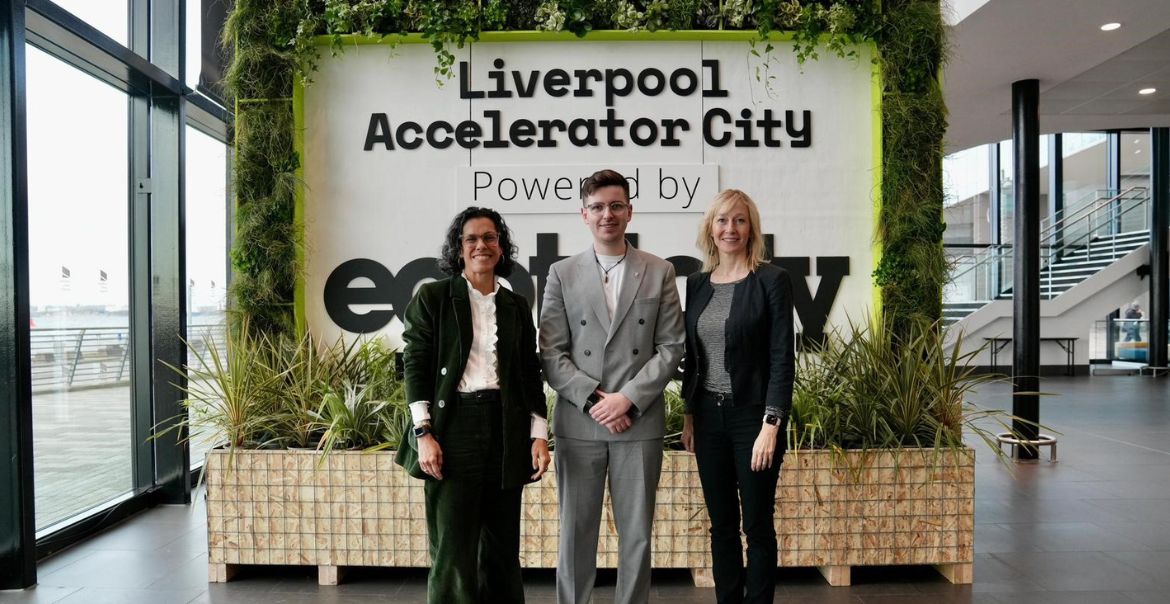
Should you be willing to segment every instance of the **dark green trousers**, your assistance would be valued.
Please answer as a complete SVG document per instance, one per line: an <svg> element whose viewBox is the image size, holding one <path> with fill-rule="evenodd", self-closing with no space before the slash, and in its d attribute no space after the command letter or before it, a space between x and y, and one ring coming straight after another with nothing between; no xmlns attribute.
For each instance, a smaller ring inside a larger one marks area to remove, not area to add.
<svg viewBox="0 0 1170 604"><path fill-rule="evenodd" d="M502 452L501 409L499 402L475 403L460 401L444 434L436 435L443 452L443 481L428 480L425 485L426 511L432 563L428 578L428 603L433 604L468 604L523 603L524 596L519 558L520 516L522 487L501 489Z"/></svg>

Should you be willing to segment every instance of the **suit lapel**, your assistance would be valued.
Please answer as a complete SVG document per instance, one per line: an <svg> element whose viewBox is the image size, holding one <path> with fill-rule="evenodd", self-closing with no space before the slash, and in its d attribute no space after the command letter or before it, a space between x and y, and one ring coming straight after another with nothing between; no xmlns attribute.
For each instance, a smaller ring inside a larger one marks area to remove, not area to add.
<svg viewBox="0 0 1170 604"><path fill-rule="evenodd" d="M693 317L694 324L697 325L697 320L710 301L713 296L713 289L709 284L709 275L704 275L703 280L695 290L693 300L689 299L687 301L688 311L686 317Z"/></svg>
<svg viewBox="0 0 1170 604"><path fill-rule="evenodd" d="M452 278L451 293L452 303L458 329L460 350L460 360L461 364L458 375L462 375L469 355L473 337L473 328L471 320L471 311L466 279L460 275Z"/></svg>
<svg viewBox="0 0 1170 604"><path fill-rule="evenodd" d="M598 275L597 260L592 248L581 255L580 260L577 264L579 285L583 288L585 298L596 316L598 322L608 330L611 323L608 309L605 299L605 294Z"/></svg>
<svg viewBox="0 0 1170 604"><path fill-rule="evenodd" d="M632 305L646 272L646 263L638 251L630 246L620 289L617 300L607 342L612 339Z"/></svg>

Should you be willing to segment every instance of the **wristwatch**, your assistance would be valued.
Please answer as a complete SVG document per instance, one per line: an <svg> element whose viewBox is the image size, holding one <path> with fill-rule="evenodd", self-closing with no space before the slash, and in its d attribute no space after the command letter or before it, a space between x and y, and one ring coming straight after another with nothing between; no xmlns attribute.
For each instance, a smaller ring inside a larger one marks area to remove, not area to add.
<svg viewBox="0 0 1170 604"><path fill-rule="evenodd" d="M582 408L584 413L588 414L593 406L600 401L600 395L594 392L587 397L586 402Z"/></svg>
<svg viewBox="0 0 1170 604"><path fill-rule="evenodd" d="M416 439L421 438L431 433L431 425L428 421L423 423L415 426L413 430L414 435Z"/></svg>
<svg viewBox="0 0 1170 604"><path fill-rule="evenodd" d="M779 425L781 421L781 416L776 414L770 413L766 413L764 417L764 423L775 426Z"/></svg>

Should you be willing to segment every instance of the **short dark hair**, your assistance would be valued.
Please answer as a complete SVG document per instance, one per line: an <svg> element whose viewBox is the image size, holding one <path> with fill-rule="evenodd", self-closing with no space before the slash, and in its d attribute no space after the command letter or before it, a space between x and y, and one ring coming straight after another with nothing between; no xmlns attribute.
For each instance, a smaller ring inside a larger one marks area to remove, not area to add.
<svg viewBox="0 0 1170 604"><path fill-rule="evenodd" d="M494 269L495 274L507 278L515 267L518 251L513 241L511 232L500 214L492 209L472 206L467 208L455 216L447 231L438 261L439 269L450 276L459 275L463 270L462 247L462 231L467 222L479 218L488 218L494 223L499 239L498 244L502 253L501 260Z"/></svg>
<svg viewBox="0 0 1170 604"><path fill-rule="evenodd" d="M597 191L598 189L610 186L620 186L624 192L628 203L630 194L628 180L622 175L614 170L604 169L594 173L582 182L580 191L581 199L583 204L587 201L588 197Z"/></svg>

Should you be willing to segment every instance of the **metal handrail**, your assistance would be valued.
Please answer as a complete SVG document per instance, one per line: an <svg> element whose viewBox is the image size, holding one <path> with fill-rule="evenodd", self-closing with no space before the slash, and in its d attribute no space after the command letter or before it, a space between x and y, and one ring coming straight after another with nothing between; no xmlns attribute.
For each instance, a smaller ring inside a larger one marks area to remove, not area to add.
<svg viewBox="0 0 1170 604"><path fill-rule="evenodd" d="M1113 214L1110 219L1115 220L1139 207L1143 207L1149 199L1148 188L1135 186L1126 189L1117 195L1089 204L1054 222L1041 233L1041 249L1047 248L1045 268L1050 267L1056 259L1063 255L1063 251L1071 247L1078 246L1091 236L1093 228L1088 229L1084 235L1073 240L1061 241L1058 247L1049 240L1054 240L1057 226L1063 232L1080 223L1091 221L1096 212L1107 207ZM994 244L987 248L980 254L972 254L973 258L983 257L950 277L950 281L955 281L993 261L1001 261L1005 255L1009 255L1013 244ZM1114 204L1128 199L1141 202L1119 212L1113 208ZM1129 196L1138 192L1144 195L1135 199Z"/></svg>
<svg viewBox="0 0 1170 604"><path fill-rule="evenodd" d="M1069 215L1058 219L1047 227L1042 227L1040 235L1041 241L1048 239L1058 230L1064 230L1066 224L1074 224L1082 220L1085 215L1091 214L1109 204L1120 201L1127 197L1132 193L1138 191L1144 192L1148 199L1148 187L1135 186L1126 189L1115 195L1106 199L1101 199L1081 207ZM1105 188L1099 191L1111 191Z"/></svg>
<svg viewBox="0 0 1170 604"><path fill-rule="evenodd" d="M30 350L32 386L34 393L123 384L129 381L130 335L128 326L108 327L81 326L64 328L31 328L30 333ZM222 349L224 327L220 324L196 324L189 326L188 338L195 348L205 348L213 342Z"/></svg>
<svg viewBox="0 0 1170 604"><path fill-rule="evenodd" d="M1053 250L1054 255L1050 257L1050 266L1052 260L1060 257L1062 251L1071 248L1077 248L1091 243L1094 236L1095 227L1090 223L1090 227L1077 237L1063 241L1059 250ZM1118 210L1111 206L1109 210L1111 215L1107 218L1111 221L1117 221L1137 209L1145 210L1145 203L1149 201L1148 190L1143 187L1134 187L1134 189L1140 189L1147 194L1143 197L1128 200L1138 202L1128 207ZM1091 223L1094 214L1088 214L1081 218ZM1112 198L1107 202L1126 201L1128 199ZM1086 249L1086 258L1091 257L1091 250ZM1113 248L1116 249L1116 238L1113 238ZM1082 220L1078 220L1071 225L1077 225Z"/></svg>

